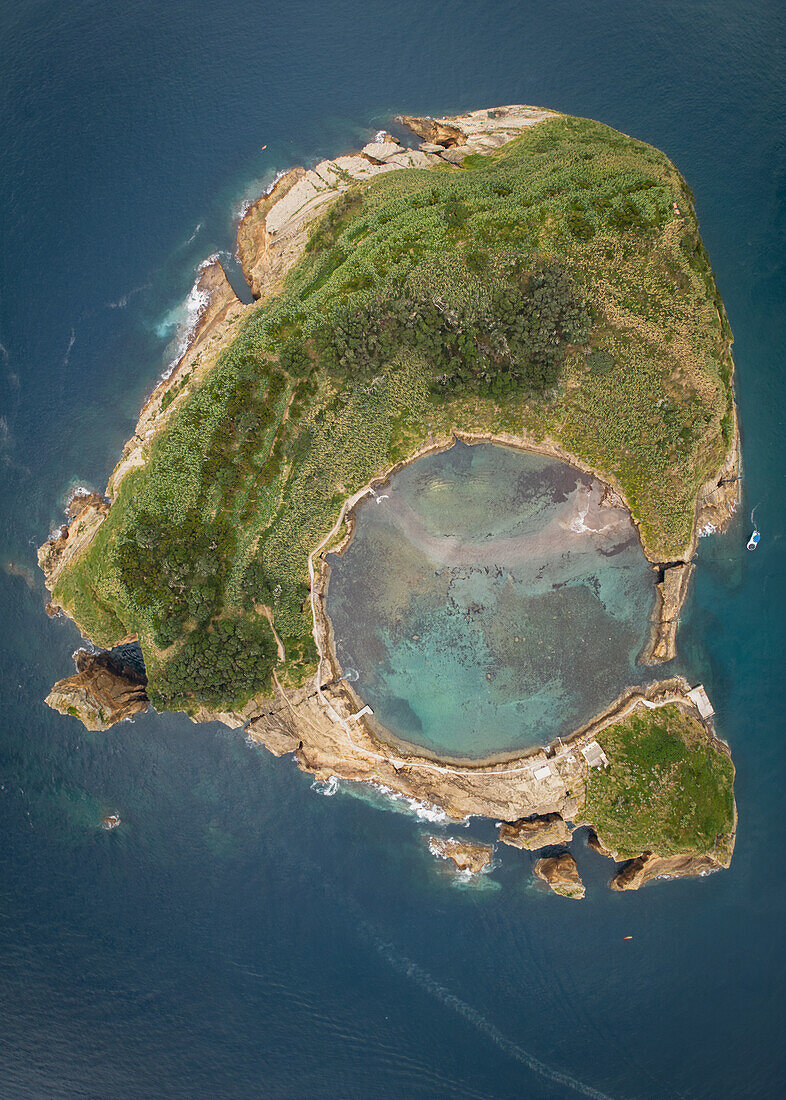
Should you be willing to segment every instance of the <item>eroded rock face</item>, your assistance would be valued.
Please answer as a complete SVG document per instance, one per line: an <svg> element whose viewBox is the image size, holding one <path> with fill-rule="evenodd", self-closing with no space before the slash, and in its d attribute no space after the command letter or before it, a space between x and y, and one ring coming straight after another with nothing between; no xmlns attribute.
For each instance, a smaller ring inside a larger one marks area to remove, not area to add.
<svg viewBox="0 0 786 1100"><path fill-rule="evenodd" d="M640 856L626 862L611 880L610 888L617 891L636 890L647 883L659 878L673 878L702 876L722 868L722 864L710 855L677 855L666 857L659 856L652 853L645 853Z"/></svg>
<svg viewBox="0 0 786 1100"><path fill-rule="evenodd" d="M572 833L562 816L556 812L540 816L536 815L513 822L504 822L500 828L499 837L501 841L512 846L533 851L549 846L565 844L570 840Z"/></svg>
<svg viewBox="0 0 786 1100"><path fill-rule="evenodd" d="M125 718L147 710L149 702L146 692L146 678L129 666L118 662L108 652L92 653L80 649L75 656L77 673L56 683L44 702L61 713L79 718L88 730L103 731Z"/></svg>
<svg viewBox="0 0 786 1100"><path fill-rule="evenodd" d="M534 868L535 875L547 884L553 892L569 898L582 899L585 895L585 887L579 875L576 863L572 855L567 851L556 856L538 860Z"/></svg>
<svg viewBox="0 0 786 1100"><path fill-rule="evenodd" d="M438 858L451 860L460 871L478 874L490 866L493 855L493 847L478 842L468 841L461 841L453 837L442 837L428 836L427 841L430 852Z"/></svg>

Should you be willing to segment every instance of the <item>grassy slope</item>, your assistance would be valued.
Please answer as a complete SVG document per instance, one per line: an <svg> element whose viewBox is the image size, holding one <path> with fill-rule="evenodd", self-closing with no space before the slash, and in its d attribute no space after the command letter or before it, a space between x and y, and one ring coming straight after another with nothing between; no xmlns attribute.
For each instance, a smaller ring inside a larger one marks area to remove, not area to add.
<svg viewBox="0 0 786 1100"><path fill-rule="evenodd" d="M270 683L270 631L252 603L270 606L288 655L282 678L298 682L314 665L307 595L307 555L334 523L343 498L421 444L425 434L454 428L549 434L578 456L621 482L650 550L665 561L682 555L690 539L696 491L727 451L731 428L729 331L695 223L690 193L665 155L593 121L562 118L541 124L491 157L471 157L463 170L398 170L349 193L324 220L281 297L256 311L208 379L154 445L146 468L130 474L89 552L59 581L55 594L95 642L106 645L132 630L140 635L156 702L182 707L239 703ZM528 268L560 256L594 317L587 346L568 348L560 384L542 396L510 391L492 398L476 386L436 395L429 359L412 346L360 373L327 367L314 338L383 294L419 296L482 326L493 290L504 285L511 265ZM216 620L257 645L257 667L225 669L223 678L212 673L220 649ZM118 566L123 539L138 545L141 515L158 530L146 557L123 572ZM287 341L310 352L306 367L287 353ZM265 579L255 588L246 569L255 561ZM208 612L193 609L194 592L202 593ZM589 346L608 354L587 358Z"/></svg>
<svg viewBox="0 0 786 1100"><path fill-rule="evenodd" d="M665 856L680 853L707 854L726 847L734 824L733 791L733 766L729 755L712 747L699 721L685 715L676 705L643 714L636 712L624 721L606 729L599 739L611 763L607 769L591 769L581 818L594 825L603 843L622 858L634 857L646 850Z"/></svg>

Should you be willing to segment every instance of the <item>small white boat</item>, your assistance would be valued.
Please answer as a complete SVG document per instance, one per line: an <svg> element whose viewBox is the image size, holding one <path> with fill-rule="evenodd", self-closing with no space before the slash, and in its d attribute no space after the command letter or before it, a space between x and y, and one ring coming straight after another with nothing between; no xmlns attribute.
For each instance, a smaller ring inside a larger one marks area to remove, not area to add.
<svg viewBox="0 0 786 1100"><path fill-rule="evenodd" d="M760 533L758 529L754 528L754 529L747 544L747 549L750 551L755 550L759 543L760 539Z"/></svg>

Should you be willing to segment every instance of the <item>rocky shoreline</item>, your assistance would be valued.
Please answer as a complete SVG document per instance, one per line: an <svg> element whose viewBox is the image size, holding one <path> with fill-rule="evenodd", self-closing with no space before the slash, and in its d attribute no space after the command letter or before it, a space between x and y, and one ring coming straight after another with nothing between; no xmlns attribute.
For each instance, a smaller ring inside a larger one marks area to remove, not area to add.
<svg viewBox="0 0 786 1100"><path fill-rule="evenodd" d="M479 815L502 820L505 843L513 843L513 827L526 834L525 819L548 818L556 832L570 836L580 810L583 787L603 729L641 706L651 709L671 702L694 714L686 681L674 678L627 691L594 719L563 741L502 760L459 767L395 750L376 736L363 717L363 702L341 677L324 603L329 571L325 554L340 551L352 536L355 506L399 469L425 455L448 448L458 439L468 443L492 442L560 459L597 478L633 514L621 488L607 473L593 469L553 441L518 434L457 432L429 439L404 461L381 473L345 502L335 526L309 557L311 601L319 663L316 676L303 687L285 690L274 676L273 698L251 700L240 712L198 712L194 720L219 720L234 728L244 727L247 736L276 755L294 753L298 767L322 780L343 779L380 784L399 794L440 807L454 820ZM320 163L312 169L295 168L278 179L270 191L247 209L238 227L238 255L256 300L275 295L288 271L303 256L312 222L353 183L402 168L460 165L466 155L489 152L555 113L518 105L443 119L403 118L399 120L424 139L418 150L404 149L389 134L355 154ZM217 261L204 267L198 282L206 303L190 345L169 377L159 383L142 409L136 431L109 479L106 499L95 494L82 500L66 526L39 550L39 562L51 590L64 567L91 544L127 472L145 464L150 447L179 403L205 378L255 306L239 302ZM733 445L720 470L703 485L698 497L689 554L682 561L660 562L641 539L645 554L659 574L652 631L644 661L657 665L674 657L678 617L688 591L697 539L702 528L723 529L734 513L739 493L739 443L735 413ZM76 675L59 682L46 701L54 708L78 715L90 729L102 729L147 707L144 683L131 684L123 671L95 657L83 662ZM703 873L711 867L692 863L689 855L665 862L654 853L644 853L615 889L631 889L659 875ZM706 856L713 867L728 865ZM62 610L53 600L52 613Z"/></svg>

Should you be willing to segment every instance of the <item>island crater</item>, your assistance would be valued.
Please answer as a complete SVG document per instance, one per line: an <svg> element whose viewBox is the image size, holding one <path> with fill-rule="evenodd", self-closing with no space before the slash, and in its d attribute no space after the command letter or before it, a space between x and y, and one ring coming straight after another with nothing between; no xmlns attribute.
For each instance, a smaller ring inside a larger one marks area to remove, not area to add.
<svg viewBox="0 0 786 1100"><path fill-rule="evenodd" d="M51 595L50 614L65 613L104 651L136 640L144 657L145 675L116 669L112 659L81 660L78 674L55 685L49 704L101 730L151 704L230 725L322 780L365 782L461 819L477 814L501 821L501 840L524 848L591 824L601 851L622 863L614 887L634 889L652 878L702 873L730 864L736 827L732 759L714 730L707 694L679 677L628 685L564 737L545 723L540 743L498 759L457 763L444 752L410 751L377 736L367 706L342 674L327 612L329 554L342 553L355 529L357 505L419 459L459 445L496 444L568 463L596 481L603 506L628 513L654 572L654 609L641 660L653 665L671 660L699 534L727 526L739 495L739 440L732 382L731 333L700 238L688 186L664 154L598 123L518 104L438 119L405 117L361 152L286 172L244 214L238 228L238 254L256 302L240 304L217 261L202 265L194 288L204 305L191 345L147 402L106 490L71 501L68 523L38 551ZM555 856L544 877L571 861ZM406 128L424 140L407 148ZM126 681L111 690L113 670Z"/></svg>

